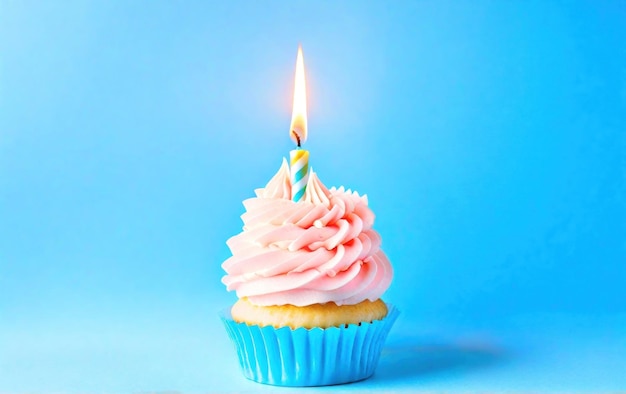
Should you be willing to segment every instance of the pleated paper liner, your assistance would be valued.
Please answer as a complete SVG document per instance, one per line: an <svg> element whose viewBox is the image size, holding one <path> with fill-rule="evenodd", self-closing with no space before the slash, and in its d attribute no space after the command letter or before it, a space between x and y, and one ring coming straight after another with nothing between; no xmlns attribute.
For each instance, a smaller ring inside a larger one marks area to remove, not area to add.
<svg viewBox="0 0 626 394"><path fill-rule="evenodd" d="M339 327L306 329L300 328L294 330L288 327L275 328L271 326L263 327L234 322L230 314L230 308L221 312L220 316L236 349L240 366L245 377L260 383L281 386L317 386L332 385L353 382L368 378L373 374L377 365L383 345L390 330L400 312L392 305L388 304L388 314L383 320Z"/></svg>

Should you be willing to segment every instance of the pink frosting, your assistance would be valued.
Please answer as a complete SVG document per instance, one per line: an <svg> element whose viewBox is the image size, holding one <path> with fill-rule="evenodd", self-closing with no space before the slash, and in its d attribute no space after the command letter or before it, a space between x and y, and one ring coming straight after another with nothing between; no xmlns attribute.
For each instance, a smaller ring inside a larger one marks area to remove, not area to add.
<svg viewBox="0 0 626 394"><path fill-rule="evenodd" d="M379 298L390 285L393 273L389 260L380 248L382 238L372 228L375 216L368 206L367 197L343 188L329 190L320 182L315 173L311 171L304 200L297 203L290 200L289 168L284 160L283 165L265 188L256 190L257 197L244 200L245 213L241 216L245 226L242 232L226 241L233 255L221 265L227 274L222 279L228 290L235 290L239 298L247 297L251 303L263 306L289 304L303 306L319 303L334 302L339 305L356 304L367 299L373 301Z"/></svg>

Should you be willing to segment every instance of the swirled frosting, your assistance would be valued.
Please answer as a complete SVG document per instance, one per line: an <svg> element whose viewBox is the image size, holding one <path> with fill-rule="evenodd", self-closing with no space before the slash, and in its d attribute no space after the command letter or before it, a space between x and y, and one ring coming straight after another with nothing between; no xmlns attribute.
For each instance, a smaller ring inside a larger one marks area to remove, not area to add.
<svg viewBox="0 0 626 394"><path fill-rule="evenodd" d="M393 272L389 260L380 248L381 238L373 228L374 215L368 206L367 197L343 188L326 188L311 169L304 200L296 203L290 200L291 187L287 162L283 160L282 166L266 187L255 191L257 197L248 199L243 202L246 212L241 216L244 223L243 231L226 241L233 255L221 265L227 274L221 279L229 291L234 290L239 298L247 297L251 303L262 306L289 304L303 306L320 303L334 302L338 305L356 304L367 299L373 301L379 298L390 285Z"/></svg>

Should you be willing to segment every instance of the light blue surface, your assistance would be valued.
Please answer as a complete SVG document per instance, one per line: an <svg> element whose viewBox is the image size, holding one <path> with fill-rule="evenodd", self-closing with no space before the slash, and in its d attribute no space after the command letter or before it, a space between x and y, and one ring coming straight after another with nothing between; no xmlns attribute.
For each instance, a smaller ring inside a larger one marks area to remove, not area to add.
<svg viewBox="0 0 626 394"><path fill-rule="evenodd" d="M392 5L374 2L173 2L79 1L49 2L0 0L0 391L74 392L195 391L268 389L242 379L234 353L216 313L236 299L221 286L221 262L229 256L225 241L240 230L241 202L269 180L293 145L288 136L295 57L298 43L303 45L309 91L309 162L327 186L341 185L367 193L396 276L385 298L402 310L374 377L366 382L328 390L411 389L437 391L500 390L607 391L626 390L626 45L626 8L623 2L396 2Z"/></svg>

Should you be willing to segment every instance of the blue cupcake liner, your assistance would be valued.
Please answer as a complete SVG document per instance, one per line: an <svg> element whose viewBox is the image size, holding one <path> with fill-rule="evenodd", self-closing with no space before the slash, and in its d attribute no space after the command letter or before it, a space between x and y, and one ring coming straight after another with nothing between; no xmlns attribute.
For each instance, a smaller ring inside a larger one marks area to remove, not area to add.
<svg viewBox="0 0 626 394"><path fill-rule="evenodd" d="M332 385L353 382L368 378L373 374L377 365L384 342L400 312L392 305L388 304L388 313L385 319L339 327L308 329L304 328L292 329L288 327L275 328L271 326L250 325L235 322L231 317L230 308L221 312L220 316L236 349L241 370L246 378L260 383L281 386L317 386Z"/></svg>

